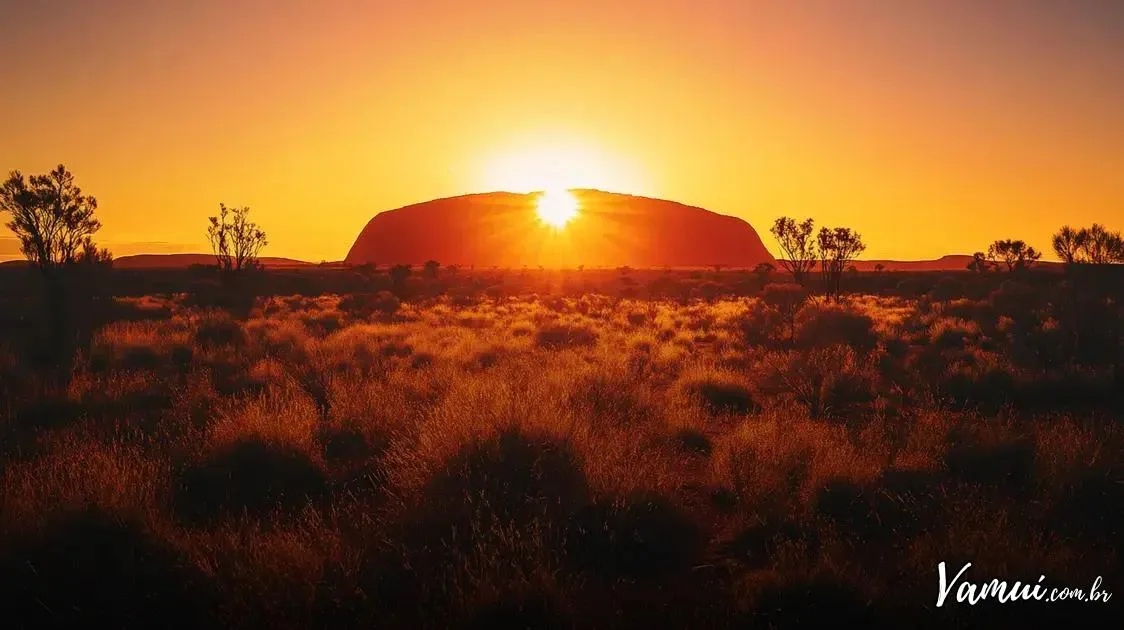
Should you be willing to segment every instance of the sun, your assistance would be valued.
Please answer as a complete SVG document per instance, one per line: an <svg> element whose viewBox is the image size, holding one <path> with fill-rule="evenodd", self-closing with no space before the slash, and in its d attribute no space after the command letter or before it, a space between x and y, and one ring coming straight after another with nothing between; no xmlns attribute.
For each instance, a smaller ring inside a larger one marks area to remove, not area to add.
<svg viewBox="0 0 1124 630"><path fill-rule="evenodd" d="M537 213L540 220L546 224L556 229L563 229L569 221L576 217L579 211L579 203L575 196L568 190L562 189L553 189L542 192L537 201Z"/></svg>

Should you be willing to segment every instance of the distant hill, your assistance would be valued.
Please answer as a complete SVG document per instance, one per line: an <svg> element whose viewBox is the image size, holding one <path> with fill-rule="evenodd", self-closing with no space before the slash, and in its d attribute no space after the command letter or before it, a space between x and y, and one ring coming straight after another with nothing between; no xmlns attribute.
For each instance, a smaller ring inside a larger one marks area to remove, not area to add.
<svg viewBox="0 0 1124 630"><path fill-rule="evenodd" d="M128 269L148 269L185 268L192 265L215 265L215 257L209 254L175 253L176 254L141 254L124 256L114 259L113 264L115 268ZM267 268L305 267L314 265L312 263L288 258L274 257L263 257L258 260Z"/></svg>
<svg viewBox="0 0 1124 630"><path fill-rule="evenodd" d="M570 191L580 204L579 215L559 231L540 222L535 209L539 194L485 193L435 200L380 213L373 217L358 236L345 261L352 264L375 263L381 266L399 263L419 264L431 259L447 264L505 267L539 266L642 267L732 266L747 267L774 260L751 225L744 220L669 201L593 190Z"/></svg>
<svg viewBox="0 0 1124 630"><path fill-rule="evenodd" d="M903 261L895 260L860 260L853 263L859 271L875 271L876 266L882 264L884 271L965 271L974 258L970 255L957 255L946 255L934 260ZM1043 261L1035 264L1035 267L1044 268L1054 268L1062 263Z"/></svg>

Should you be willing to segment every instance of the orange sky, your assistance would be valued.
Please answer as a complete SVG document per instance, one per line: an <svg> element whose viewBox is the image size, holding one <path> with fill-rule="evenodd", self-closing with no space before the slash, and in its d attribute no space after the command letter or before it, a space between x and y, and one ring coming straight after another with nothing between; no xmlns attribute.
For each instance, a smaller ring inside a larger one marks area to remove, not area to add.
<svg viewBox="0 0 1124 630"><path fill-rule="evenodd" d="M767 228L776 215L815 216L820 223L855 227L869 243L865 258L922 258L980 250L997 237L1021 237L1048 251L1050 234L1063 223L1124 225L1124 3L1109 0L1053 2L1046 0L661 1L403 0L340 1L0 0L1 169L39 173L63 161L99 202L100 240L120 254L142 251L205 251L205 219L220 203L248 205L271 239L266 254L316 260L341 259L364 224L377 211L444 196L557 182L668 198L749 219L776 252ZM7 232L0 234L0 258L12 257L14 246Z"/></svg>

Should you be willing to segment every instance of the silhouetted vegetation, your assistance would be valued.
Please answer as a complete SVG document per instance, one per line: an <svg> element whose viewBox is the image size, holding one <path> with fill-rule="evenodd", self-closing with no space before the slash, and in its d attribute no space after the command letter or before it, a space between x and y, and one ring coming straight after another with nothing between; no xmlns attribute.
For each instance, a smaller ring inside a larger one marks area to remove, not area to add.
<svg viewBox="0 0 1124 630"><path fill-rule="evenodd" d="M97 205L95 197L84 195L75 183L73 175L62 164L46 175L34 175L27 179L18 171L14 171L0 189L0 212L7 212L12 216L7 226L19 239L22 253L45 275L50 276L59 269L76 264L81 260L104 261L110 257L97 249L91 237L100 229L101 224L94 216Z"/></svg>
<svg viewBox="0 0 1124 630"><path fill-rule="evenodd" d="M250 221L248 217L250 211L249 207L228 208L220 203L220 215L209 217L208 238L220 269L226 273L239 272L257 267L259 253L268 244L265 232L258 227L256 223Z"/></svg>
<svg viewBox="0 0 1124 630"><path fill-rule="evenodd" d="M98 248L92 237L102 226L94 215L97 207L96 198L82 193L71 173L61 164L49 174L26 177L14 170L0 189L0 213L9 213L10 219L6 225L19 239L22 252L38 273L34 290L38 294L35 300L18 305L16 312L24 316L20 326L25 358L38 364L53 366L64 376L75 353L89 342L89 337L104 317L104 281L113 256L106 250Z"/></svg>
<svg viewBox="0 0 1124 630"><path fill-rule="evenodd" d="M844 273L849 263L865 250L865 246L859 234L849 228L821 228L817 236L816 245L818 257L820 261L825 296L838 300L842 291L842 281Z"/></svg>
<svg viewBox="0 0 1124 630"><path fill-rule="evenodd" d="M1029 267L1042 256L1038 251L1021 240L1004 239L993 242L988 248L987 259L993 263L1002 263L1009 272L1021 271Z"/></svg>
<svg viewBox="0 0 1124 630"><path fill-rule="evenodd" d="M1070 265L1077 264L1103 265L1124 263L1124 239L1118 231L1112 232L1097 223L1088 228L1075 229L1069 226L1064 226L1053 236L1052 243L1055 252L1063 262Z"/></svg>
<svg viewBox="0 0 1124 630"><path fill-rule="evenodd" d="M792 275L795 282L803 286L806 281L807 274L811 272L816 262L816 241L813 235L814 222L810 217L799 223L790 217L778 217L770 230L781 248L783 256L776 260Z"/></svg>

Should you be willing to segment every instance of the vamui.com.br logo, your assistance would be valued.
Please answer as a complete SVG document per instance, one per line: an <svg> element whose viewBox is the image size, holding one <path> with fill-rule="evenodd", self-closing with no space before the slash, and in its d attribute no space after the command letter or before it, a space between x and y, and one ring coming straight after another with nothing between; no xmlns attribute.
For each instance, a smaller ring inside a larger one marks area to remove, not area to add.
<svg viewBox="0 0 1124 630"><path fill-rule="evenodd" d="M1063 602L1108 603L1113 594L1105 588L1101 575L1094 578L1090 587L1060 586L1049 584L1044 574L1034 582L1011 581L994 578L982 581L974 581L970 572L973 563L965 563L954 575L944 561L938 564L938 590L936 604L938 608L951 604L962 604L972 606L985 601L1007 603L1032 601L1047 602Z"/></svg>

